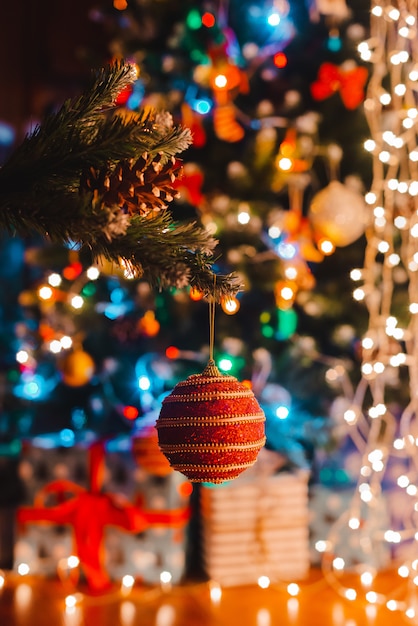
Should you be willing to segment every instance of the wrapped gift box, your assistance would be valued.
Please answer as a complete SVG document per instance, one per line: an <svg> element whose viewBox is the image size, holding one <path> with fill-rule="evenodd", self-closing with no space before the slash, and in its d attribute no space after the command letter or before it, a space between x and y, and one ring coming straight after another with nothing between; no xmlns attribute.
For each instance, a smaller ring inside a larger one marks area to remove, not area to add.
<svg viewBox="0 0 418 626"><path fill-rule="evenodd" d="M282 472L271 475L258 471L257 464L252 469L248 470L231 483L218 487L202 486L200 499L202 523L202 547L204 570L209 577L224 586L242 585L256 583L260 576L267 576L271 581L303 579L309 570L308 502L308 474L304 470L294 473Z"/></svg>
<svg viewBox="0 0 418 626"><path fill-rule="evenodd" d="M143 532L136 534L109 524L105 524L104 555L105 570L113 581L119 581L126 573L145 583L159 583L161 572L170 571L172 583L179 582L184 575L187 534L187 513L185 521L175 520L171 523L148 526ZM174 471L162 477L153 475L139 466L131 453L130 440L106 443L105 468L102 490L143 510L158 512L187 511L192 487L183 475ZM22 505L32 507L53 507L78 494L77 488L89 490L89 452L86 446L66 448L44 448L28 444L23 451L20 468L25 487L25 499ZM61 524L39 521L18 525L15 549L15 569L22 563L29 565L31 572L52 576L57 574L60 561L74 554L73 529L70 524Z"/></svg>

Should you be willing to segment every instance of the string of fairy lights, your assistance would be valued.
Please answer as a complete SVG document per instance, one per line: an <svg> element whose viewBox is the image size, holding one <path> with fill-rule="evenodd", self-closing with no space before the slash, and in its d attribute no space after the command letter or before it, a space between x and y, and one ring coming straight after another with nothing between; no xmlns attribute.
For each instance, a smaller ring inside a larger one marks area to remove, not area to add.
<svg viewBox="0 0 418 626"><path fill-rule="evenodd" d="M418 407L418 318L418 167L417 130L418 112L416 103L418 71L417 24L417 2L413 0L385 1L372 2L370 37L357 47L362 60L371 64L372 72L364 107L371 134L364 147L371 154L373 167L372 185L365 198L370 210L370 223L366 231L367 242L363 268L352 271L351 278L359 283L352 294L355 300L364 302L369 316L368 330L362 340L361 380L344 417L350 428L349 432L362 453L358 482L348 511L336 522L323 546L323 570L328 581L348 600L363 600L368 604L386 605L389 610L402 612L405 618L415 623L418 619L418 553L417 549L418 469L416 418ZM388 475L403 492L402 517L398 515L396 525L382 517L383 490ZM400 584L388 592L379 582L379 571L390 564L396 566ZM390 398L402 378L408 382L409 400L401 410ZM355 560L341 555L343 542L359 546L362 557ZM409 308L397 317L395 311L398 292L407 293Z"/></svg>

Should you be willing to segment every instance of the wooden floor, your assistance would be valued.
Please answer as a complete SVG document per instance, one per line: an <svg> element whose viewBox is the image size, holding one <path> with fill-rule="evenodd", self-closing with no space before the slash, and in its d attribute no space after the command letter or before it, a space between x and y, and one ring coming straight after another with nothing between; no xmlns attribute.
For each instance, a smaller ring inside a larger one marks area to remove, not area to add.
<svg viewBox="0 0 418 626"><path fill-rule="evenodd" d="M368 605L357 601L351 602L339 596L333 587L326 582L319 571L314 570L306 581L300 584L298 597L289 596L286 585L272 585L265 589L255 586L222 588L221 597L211 596L211 583L207 582L179 585L167 589L135 586L123 594L118 586L109 594L96 597L66 588L61 581L28 576L24 577L9 573L5 577L3 586L0 592L0 626L396 626L418 623L409 620L403 612L391 611L384 606ZM386 582L389 589L392 583L389 576ZM70 604L75 601L75 606L66 606L66 602Z"/></svg>

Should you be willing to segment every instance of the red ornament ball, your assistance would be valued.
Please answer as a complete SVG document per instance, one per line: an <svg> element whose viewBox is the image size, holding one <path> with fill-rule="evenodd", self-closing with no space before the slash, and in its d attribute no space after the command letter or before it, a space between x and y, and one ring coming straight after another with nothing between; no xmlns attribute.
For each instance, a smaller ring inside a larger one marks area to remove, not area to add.
<svg viewBox="0 0 418 626"><path fill-rule="evenodd" d="M213 361L209 362L202 374L194 374L176 385L171 393L164 398L159 416L156 423L159 446L173 468L185 475L192 482L221 483L235 478L254 463L260 450L265 444L264 426L265 416L252 391L232 376L221 374Z"/></svg>
<svg viewBox="0 0 418 626"><path fill-rule="evenodd" d="M160 450L158 442L158 434L154 425L150 424L133 433L131 440L132 446L132 452L138 466L150 474L159 477L164 477L174 472L168 460Z"/></svg>

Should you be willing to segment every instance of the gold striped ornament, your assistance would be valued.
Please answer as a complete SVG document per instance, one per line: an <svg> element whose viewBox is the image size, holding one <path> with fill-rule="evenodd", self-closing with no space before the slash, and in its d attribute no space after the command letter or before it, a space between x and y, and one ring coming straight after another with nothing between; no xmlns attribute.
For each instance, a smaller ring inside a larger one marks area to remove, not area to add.
<svg viewBox="0 0 418 626"><path fill-rule="evenodd" d="M252 391L232 376L220 373L213 360L210 360L202 373L192 375L177 384L169 395L165 397L156 425L160 449L167 458L172 467L183 474L192 482L221 483L235 478L254 463L260 450L265 444L264 426L265 416Z"/></svg>

